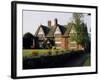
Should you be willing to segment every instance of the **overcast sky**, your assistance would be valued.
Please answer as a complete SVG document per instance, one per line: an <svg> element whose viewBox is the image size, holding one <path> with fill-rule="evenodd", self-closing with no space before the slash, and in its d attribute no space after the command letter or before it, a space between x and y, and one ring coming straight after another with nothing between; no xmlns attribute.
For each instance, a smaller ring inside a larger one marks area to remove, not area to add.
<svg viewBox="0 0 100 80"><path fill-rule="evenodd" d="M27 33L28 32L32 33L34 35L39 25L42 24L46 26L48 25L48 20L51 20L53 26L54 22L54 19L57 18L58 19L58 23L62 25L67 25L69 21L70 23L72 20L72 14L74 13L69 13L65 12L67 13L63 12L48 12L44 11L46 12L42 11L32 11L24 10L23 13L23 34ZM91 25L91 16L89 16L86 14L84 14L84 21L87 25L88 27L88 31L90 29Z"/></svg>

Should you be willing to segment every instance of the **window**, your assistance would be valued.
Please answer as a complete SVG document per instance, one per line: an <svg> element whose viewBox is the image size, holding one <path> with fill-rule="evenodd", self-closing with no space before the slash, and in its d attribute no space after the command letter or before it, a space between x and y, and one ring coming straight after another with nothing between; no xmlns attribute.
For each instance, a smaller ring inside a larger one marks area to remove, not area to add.
<svg viewBox="0 0 100 80"><path fill-rule="evenodd" d="M56 44L56 47L61 47L61 44Z"/></svg>
<svg viewBox="0 0 100 80"><path fill-rule="evenodd" d="M76 49L77 47L77 43L74 41L69 43L69 47L72 49Z"/></svg>

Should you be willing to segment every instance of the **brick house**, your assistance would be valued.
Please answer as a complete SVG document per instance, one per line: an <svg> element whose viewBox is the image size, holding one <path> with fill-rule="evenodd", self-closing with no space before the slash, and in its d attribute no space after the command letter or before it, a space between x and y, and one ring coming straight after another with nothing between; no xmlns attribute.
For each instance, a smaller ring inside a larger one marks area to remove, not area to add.
<svg viewBox="0 0 100 80"><path fill-rule="evenodd" d="M39 39L39 43L40 47L43 47L44 42L45 43L50 46L50 45L53 46L54 46L66 49L71 50L83 50L84 48L80 45L76 43L78 42L74 41L71 41L70 36L71 38L71 34L76 34L76 32L74 28L74 23L70 23L67 25L62 25L58 24L58 20L56 19L55 18L53 26L51 22L52 21L48 21L48 26L40 25L37 30L35 34L35 37L36 35ZM45 44L44 46L46 46Z"/></svg>

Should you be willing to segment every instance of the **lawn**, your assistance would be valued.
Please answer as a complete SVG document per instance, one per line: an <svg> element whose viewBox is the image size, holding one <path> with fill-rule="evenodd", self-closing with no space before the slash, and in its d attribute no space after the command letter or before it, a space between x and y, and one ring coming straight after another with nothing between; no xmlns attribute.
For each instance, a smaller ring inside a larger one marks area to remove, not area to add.
<svg viewBox="0 0 100 80"><path fill-rule="evenodd" d="M69 52L63 49L58 49L60 50L56 49L55 50L51 49L23 49L23 58L33 58L42 56L46 56L50 55L48 56L52 55L56 55L64 53L66 51L67 52Z"/></svg>
<svg viewBox="0 0 100 80"><path fill-rule="evenodd" d="M87 56L87 57L83 65L86 66L90 66L91 65L90 56Z"/></svg>
<svg viewBox="0 0 100 80"><path fill-rule="evenodd" d="M34 49L36 50L27 49L25 50L24 48L23 53L23 57L26 58L26 57L29 58L33 58L31 57L41 55L45 54L45 55L50 51L48 50L44 50Z"/></svg>

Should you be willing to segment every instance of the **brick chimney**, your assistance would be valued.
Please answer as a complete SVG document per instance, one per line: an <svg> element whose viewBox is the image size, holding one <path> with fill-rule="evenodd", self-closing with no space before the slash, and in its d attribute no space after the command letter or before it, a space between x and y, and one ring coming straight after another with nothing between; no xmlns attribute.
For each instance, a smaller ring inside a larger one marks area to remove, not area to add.
<svg viewBox="0 0 100 80"><path fill-rule="evenodd" d="M48 27L51 27L51 20L49 20L48 23Z"/></svg>
<svg viewBox="0 0 100 80"><path fill-rule="evenodd" d="M57 18L55 18L54 21L54 26L57 26L58 22Z"/></svg>

